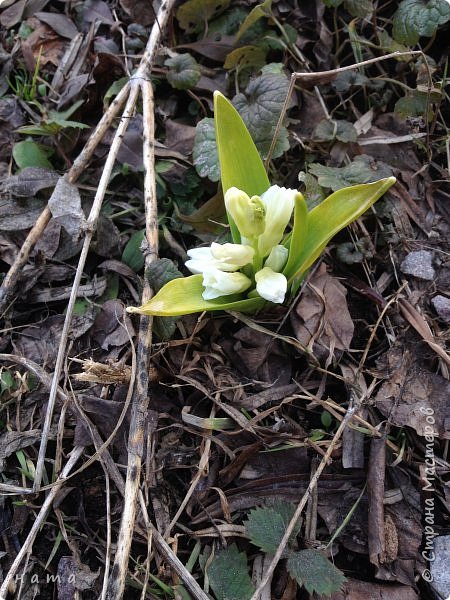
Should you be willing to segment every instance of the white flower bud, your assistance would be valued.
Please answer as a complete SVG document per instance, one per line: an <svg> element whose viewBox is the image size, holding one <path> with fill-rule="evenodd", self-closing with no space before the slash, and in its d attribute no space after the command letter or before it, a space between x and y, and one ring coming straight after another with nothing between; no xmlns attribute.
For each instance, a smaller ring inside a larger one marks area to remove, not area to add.
<svg viewBox="0 0 450 600"><path fill-rule="evenodd" d="M244 192L235 187L232 187L227 190L224 197L226 209L232 218L242 236L251 239L256 237L263 233L265 226L265 209L262 200L257 196L250 197Z"/></svg>
<svg viewBox="0 0 450 600"><path fill-rule="evenodd" d="M273 247L277 245L281 240L291 217L294 206L295 198L298 193L296 190L283 188L275 185L262 194L261 200L265 208L266 219L266 226L264 232L259 236L258 243L258 249L260 256L264 257L268 255Z"/></svg>
<svg viewBox="0 0 450 600"><path fill-rule="evenodd" d="M263 266L271 268L274 272L281 272L285 265L287 261L289 252L288 249L281 245L277 245L272 248L269 255Z"/></svg>
<svg viewBox="0 0 450 600"><path fill-rule="evenodd" d="M257 293L264 299L274 303L283 303L287 289L287 279L283 274L275 272L270 267L265 267L259 271L255 275Z"/></svg>
<svg viewBox="0 0 450 600"><path fill-rule="evenodd" d="M251 280L243 274L239 272L230 273L221 271L213 268L203 272L203 285L205 289L202 295L205 300L211 300L223 296L234 294L241 293L248 289L251 285Z"/></svg>

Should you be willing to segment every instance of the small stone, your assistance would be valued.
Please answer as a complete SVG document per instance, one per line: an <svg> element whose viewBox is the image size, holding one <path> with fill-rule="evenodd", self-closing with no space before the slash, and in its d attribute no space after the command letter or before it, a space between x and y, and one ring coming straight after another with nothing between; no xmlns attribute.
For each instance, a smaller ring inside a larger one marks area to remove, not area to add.
<svg viewBox="0 0 450 600"><path fill-rule="evenodd" d="M436 295L431 301L432 304L436 312L442 319L448 323L450 323L450 298L440 295Z"/></svg>
<svg viewBox="0 0 450 600"><path fill-rule="evenodd" d="M434 279L435 271L432 265L432 254L428 251L423 250L421 251L415 251L408 254L401 264L400 269L404 274L411 275L417 278L430 281Z"/></svg>

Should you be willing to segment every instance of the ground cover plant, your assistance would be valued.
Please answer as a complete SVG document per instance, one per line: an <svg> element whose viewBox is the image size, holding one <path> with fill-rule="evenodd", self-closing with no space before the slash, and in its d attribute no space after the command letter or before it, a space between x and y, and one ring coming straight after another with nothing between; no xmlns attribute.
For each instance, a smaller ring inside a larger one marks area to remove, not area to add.
<svg viewBox="0 0 450 600"><path fill-rule="evenodd" d="M157 3L98 0L65 4L52 0L24 1L1 4L0 156L1 364L0 500L2 532L0 591L1 598L186 598L236 600L272 598L447 598L448 530L449 357L445 347L450 319L448 240L449 155L448 44L450 5L446 0L354 1L348 0L266 1L194 0Z"/></svg>

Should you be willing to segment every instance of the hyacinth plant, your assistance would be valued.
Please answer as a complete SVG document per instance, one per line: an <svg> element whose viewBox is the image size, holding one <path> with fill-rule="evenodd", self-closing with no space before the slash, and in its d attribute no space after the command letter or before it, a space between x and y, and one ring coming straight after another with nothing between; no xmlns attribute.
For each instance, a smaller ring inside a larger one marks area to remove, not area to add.
<svg viewBox="0 0 450 600"><path fill-rule="evenodd" d="M297 191L270 184L263 162L241 117L229 101L219 92L214 93L214 110L216 137L225 205L230 228L231 242L221 244L213 242L209 247L200 247L189 250L186 266L194 275L171 280L147 303L139 307L128 307L129 312L160 316L175 316L204 311L233 310L250 313L258 312L267 303L281 304L290 292L295 291L308 270L335 234L359 217L396 182L393 176L373 183L358 185L338 190L309 212L303 195Z"/></svg>

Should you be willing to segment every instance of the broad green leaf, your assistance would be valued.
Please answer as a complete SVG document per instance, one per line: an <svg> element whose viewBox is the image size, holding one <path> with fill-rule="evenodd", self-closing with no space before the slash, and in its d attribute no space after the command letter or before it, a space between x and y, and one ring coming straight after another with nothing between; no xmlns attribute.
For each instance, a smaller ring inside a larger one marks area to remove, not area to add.
<svg viewBox="0 0 450 600"><path fill-rule="evenodd" d="M386 178L392 176L392 169L386 164L381 161L376 161L371 157L367 155L359 155L350 164L344 167L329 167L316 163L309 165L309 172L313 175L317 177L320 185L325 188L329 188L334 191L357 184L368 183L375 182L382 178Z"/></svg>
<svg viewBox="0 0 450 600"><path fill-rule="evenodd" d="M248 570L247 558L244 552L240 553L235 543L217 553L208 568L207 573L210 585L217 600L248 600L253 594L254 590Z"/></svg>
<svg viewBox="0 0 450 600"><path fill-rule="evenodd" d="M320 141L331 141L336 139L345 143L350 142L355 142L357 138L357 133L354 127L350 122L343 120L337 120L325 119L320 121L314 130L313 135L313 139Z"/></svg>
<svg viewBox="0 0 450 600"><path fill-rule="evenodd" d="M254 312L263 307L265 302L261 297L242 299L236 295L223 297L208 301L204 300L202 296L204 289L202 284L203 276L199 274L184 278L175 279L166 284L149 302L139 307L128 307L127 312L167 317L185 315L203 311L234 310L244 312Z"/></svg>
<svg viewBox="0 0 450 600"><path fill-rule="evenodd" d="M301 277L318 257L332 237L360 216L394 184L396 180L393 176L373 183L365 184L342 189L334 193L308 213L306 239L301 252L297 257L295 265L292 271L296 275L291 275L291 282L294 277Z"/></svg>
<svg viewBox="0 0 450 600"><path fill-rule="evenodd" d="M252 543L268 554L275 554L287 528L295 512L295 508L292 504L281 501L276 501L272 507L257 508L249 512L248 520L244 523L247 535ZM289 541L291 545L295 545L295 539L299 532L301 527L300 520L296 525L295 529L292 534Z"/></svg>
<svg viewBox="0 0 450 600"><path fill-rule="evenodd" d="M247 193L250 197L254 195L260 195L271 186L262 160L248 130L238 112L228 100L219 92L214 92L214 112L217 148L220 166L220 172L223 194L231 187L235 187ZM240 242L240 234L230 216L229 219L230 227L233 240L236 244Z"/></svg>
<svg viewBox="0 0 450 600"><path fill-rule="evenodd" d="M227 9L230 4L231 0L186 0L178 9L176 15L181 28L188 32L199 31L203 29L208 21L216 17Z"/></svg>
<svg viewBox="0 0 450 600"><path fill-rule="evenodd" d="M288 277L295 272L296 259L300 254L306 240L308 211L307 205L303 195L296 196L296 201L294 207L294 222L292 232L290 236L290 242L288 259L285 267L283 273Z"/></svg>
<svg viewBox="0 0 450 600"><path fill-rule="evenodd" d="M299 552L292 552L289 557L287 563L287 568L292 577L298 582L300 586L304 586L309 594L325 595L329 596L339 591L342 587L346 580L342 572L338 569L318 551L313 549L307 549Z"/></svg>
<svg viewBox="0 0 450 600"><path fill-rule="evenodd" d="M246 192L249 196L260 195L271 186L263 163L250 134L237 110L220 92L214 92L214 110L218 152L222 185L224 194L231 187L236 187Z"/></svg>
<svg viewBox="0 0 450 600"><path fill-rule="evenodd" d="M289 79L283 74L265 73L250 81L244 93L239 93L233 99L233 104L239 112L256 146L263 157L267 156L275 130L289 87ZM289 144L286 130L283 126L279 134L273 155L273 159L279 157L289 148Z"/></svg>
<svg viewBox="0 0 450 600"><path fill-rule="evenodd" d="M139 272L143 268L144 264L144 259L143 254L141 250L141 245L145 234L145 230L141 230L134 233L129 240L126 245L123 251L122 256L122 262L123 262L136 272Z"/></svg>
<svg viewBox="0 0 450 600"><path fill-rule="evenodd" d="M342 4L343 0L323 0L323 2L326 6L331 8L335 8Z"/></svg>
<svg viewBox="0 0 450 600"><path fill-rule="evenodd" d="M242 23L236 36L236 41L238 41L245 32L258 20L263 17L270 17L271 13L271 8L272 0L265 0L260 4L259 4L253 8Z"/></svg>
<svg viewBox="0 0 450 600"><path fill-rule="evenodd" d="M205 177L215 182L220 180L220 172L216 141L216 134L214 124L214 119L210 118L204 118L197 124L194 144L193 149L193 162L197 172L201 177Z"/></svg>
<svg viewBox="0 0 450 600"><path fill-rule="evenodd" d="M176 89L189 89L195 87L201 77L201 71L200 66L197 62L194 57L187 53L185 54L180 54L166 60L164 64L169 68L167 75L167 80L172 87Z"/></svg>
<svg viewBox="0 0 450 600"><path fill-rule="evenodd" d="M420 37L429 37L433 36L439 26L444 24L450 20L450 3L446 0L430 0L426 2L422 0L403 0L399 5L393 19L393 28L392 33L395 40L412 46L418 42Z"/></svg>
<svg viewBox="0 0 450 600"><path fill-rule="evenodd" d="M34 167L41 167L50 169L54 168L47 158L53 151L47 147L29 140L16 143L13 147L12 154L15 161L19 168Z"/></svg>

